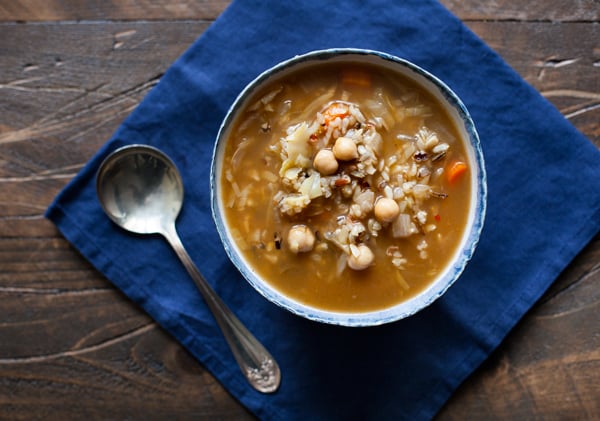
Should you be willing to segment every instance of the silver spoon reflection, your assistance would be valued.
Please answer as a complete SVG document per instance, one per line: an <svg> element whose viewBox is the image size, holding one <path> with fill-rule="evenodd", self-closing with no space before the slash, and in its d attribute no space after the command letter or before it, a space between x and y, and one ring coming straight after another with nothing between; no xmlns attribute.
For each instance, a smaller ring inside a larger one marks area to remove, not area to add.
<svg viewBox="0 0 600 421"><path fill-rule="evenodd" d="M126 230L140 234L162 234L170 244L194 281L221 329L243 373L251 385L260 392L269 393L276 391L280 382L280 370L275 360L256 338L252 335L216 294L193 263L176 232L175 223L183 202L183 185L179 172L174 164L165 154L153 147L142 145L131 145L116 150L103 161L97 173L96 186L98 197L104 210L111 220Z"/></svg>

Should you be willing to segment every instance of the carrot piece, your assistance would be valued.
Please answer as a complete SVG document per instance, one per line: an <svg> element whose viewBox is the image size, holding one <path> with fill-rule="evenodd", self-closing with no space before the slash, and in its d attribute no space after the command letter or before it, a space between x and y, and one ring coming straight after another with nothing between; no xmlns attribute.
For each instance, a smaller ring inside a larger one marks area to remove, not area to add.
<svg viewBox="0 0 600 421"><path fill-rule="evenodd" d="M450 166L447 171L447 178L449 183L452 184L456 182L462 174L464 174L467 170L467 164L461 161L454 161Z"/></svg>
<svg viewBox="0 0 600 421"><path fill-rule="evenodd" d="M367 72L355 69L346 69L348 70L343 70L341 76L341 80L343 84L353 85L367 88L371 86L371 80L370 76Z"/></svg>

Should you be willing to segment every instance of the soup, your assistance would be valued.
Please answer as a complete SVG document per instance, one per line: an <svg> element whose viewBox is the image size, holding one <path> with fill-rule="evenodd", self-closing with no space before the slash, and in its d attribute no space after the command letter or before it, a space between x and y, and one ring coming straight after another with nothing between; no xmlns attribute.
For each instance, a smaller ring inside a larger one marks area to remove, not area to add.
<svg viewBox="0 0 600 421"><path fill-rule="evenodd" d="M254 271L281 293L308 306L328 311L347 312L367 312L390 307L416 295L428 286L446 267L459 246L468 218L470 203L470 171L465 148L450 118L437 100L411 80L367 63L321 63L310 70L295 70L279 78L249 98L233 123L226 142L220 176L220 197L226 222L234 242Z"/></svg>

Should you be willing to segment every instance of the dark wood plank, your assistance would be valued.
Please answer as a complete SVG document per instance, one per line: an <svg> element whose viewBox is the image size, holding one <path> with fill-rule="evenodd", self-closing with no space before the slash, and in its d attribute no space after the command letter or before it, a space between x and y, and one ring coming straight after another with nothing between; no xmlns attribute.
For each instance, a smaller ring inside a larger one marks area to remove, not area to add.
<svg viewBox="0 0 600 421"><path fill-rule="evenodd" d="M207 27L207 22L169 23L105 23L74 25L32 25L6 24L1 26L0 49L3 53L0 91L3 95L1 108L0 141L3 162L0 168L0 176L29 176L22 182L41 182L64 184L64 176L73 174L81 166L158 81L166 69ZM36 174L40 176L37 180L30 180Z"/></svg>
<svg viewBox="0 0 600 421"><path fill-rule="evenodd" d="M0 3L0 21L20 21L25 22L42 21L117 20L214 20L226 7L231 1L219 0L179 0L171 1L149 0L117 1L106 1L84 0L79 1L65 0L21 0L17 1L5 1Z"/></svg>
<svg viewBox="0 0 600 421"><path fill-rule="evenodd" d="M81 419L87 417L94 419L170 419L176 414L178 419L249 419L247 412L227 395L211 376L207 373L179 346L152 322L138 315L118 323L103 323L97 330L85 329L83 337L52 353L22 357L0 359L0 418L13 420L48 419ZM108 311L131 306L125 305L103 307ZM69 328L62 322L60 329Z"/></svg>
<svg viewBox="0 0 600 421"><path fill-rule="evenodd" d="M20 0L0 3L0 21L21 21L25 22L40 21L85 20L133 20L214 19L226 8L230 1L224 0L180 0L169 2L157 0L144 0L113 2L54 0ZM463 20L470 21L509 20L522 21L549 21L553 22L580 21L591 22L600 20L600 10L596 0L580 0L567 4L560 0L548 0L528 3L526 8L521 2L510 0L488 1L474 0L441 0L441 2Z"/></svg>
<svg viewBox="0 0 600 421"><path fill-rule="evenodd" d="M596 0L579 0L567 3L561 0L549 0L530 2L526 3L512 0L440 0L447 8L451 10L464 21L494 21L541 22L597 22L600 18L600 8Z"/></svg>

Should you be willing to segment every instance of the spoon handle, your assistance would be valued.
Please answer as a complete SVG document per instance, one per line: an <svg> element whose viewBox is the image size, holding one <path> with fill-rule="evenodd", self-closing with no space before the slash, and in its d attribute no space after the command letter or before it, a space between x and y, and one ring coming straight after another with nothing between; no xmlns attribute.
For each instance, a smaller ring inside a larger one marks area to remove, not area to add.
<svg viewBox="0 0 600 421"><path fill-rule="evenodd" d="M164 235L173 248L200 291L204 299L220 327L229 346L244 375L252 386L261 393L274 393L279 386L281 376L278 364L264 347L247 329L213 290L195 265L185 249L173 225L165 229Z"/></svg>

